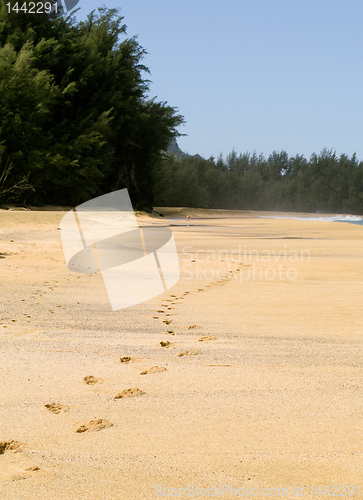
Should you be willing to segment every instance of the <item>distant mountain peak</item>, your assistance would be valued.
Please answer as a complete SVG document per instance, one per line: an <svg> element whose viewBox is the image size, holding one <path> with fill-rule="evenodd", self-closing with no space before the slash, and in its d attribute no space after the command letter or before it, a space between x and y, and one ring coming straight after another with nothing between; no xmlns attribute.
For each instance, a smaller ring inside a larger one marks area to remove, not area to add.
<svg viewBox="0 0 363 500"><path fill-rule="evenodd" d="M174 137L170 142L167 151L168 154L172 154L179 158L193 157L198 158L202 158L199 154L191 155L182 151L179 146L176 139Z"/></svg>

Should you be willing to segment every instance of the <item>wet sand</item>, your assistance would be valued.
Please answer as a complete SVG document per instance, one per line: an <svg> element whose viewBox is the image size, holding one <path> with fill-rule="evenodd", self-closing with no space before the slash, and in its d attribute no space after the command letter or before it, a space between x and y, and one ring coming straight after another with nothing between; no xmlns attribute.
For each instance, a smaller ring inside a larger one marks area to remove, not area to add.
<svg viewBox="0 0 363 500"><path fill-rule="evenodd" d="M189 485L217 492L224 485L245 491L245 496L262 496L263 488L287 488L289 498L294 496L294 488L304 487L302 498L312 498L310 486L330 485L330 495L344 493L344 489L334 490L333 485L354 485L351 498L363 497L363 356L363 265L362 226L334 222L261 219L258 212L192 211L189 226L182 220L139 216L139 225L171 225L179 253L182 278L169 292L132 308L112 312L101 275L83 275L70 272L66 267L58 227L64 211L0 211L1 308L0 313L0 490L2 499L112 500L121 499L149 500ZM165 210L165 215L184 218L187 211ZM235 498L228 489L223 498Z"/></svg>

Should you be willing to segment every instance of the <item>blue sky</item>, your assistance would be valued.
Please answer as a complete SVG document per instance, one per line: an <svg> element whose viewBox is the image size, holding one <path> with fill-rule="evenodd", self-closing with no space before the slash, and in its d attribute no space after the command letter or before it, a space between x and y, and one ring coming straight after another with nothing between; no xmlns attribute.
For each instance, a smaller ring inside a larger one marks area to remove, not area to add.
<svg viewBox="0 0 363 500"><path fill-rule="evenodd" d="M363 131L362 108L363 76L363 2L358 0L227 0L216 2L209 0L111 0L105 2L94 0L79 0L77 19L84 19L90 11L104 4L109 8L120 7L129 37L138 35L138 42L149 52L143 62L151 71L150 96L177 108L187 122L179 130L188 136L177 139L181 149L192 154L198 153L204 157L226 155L234 148L237 152L256 151L267 156L273 151L286 150L289 155L302 154L308 159L313 152L318 153L325 147L350 156L355 152L363 162Z"/></svg>

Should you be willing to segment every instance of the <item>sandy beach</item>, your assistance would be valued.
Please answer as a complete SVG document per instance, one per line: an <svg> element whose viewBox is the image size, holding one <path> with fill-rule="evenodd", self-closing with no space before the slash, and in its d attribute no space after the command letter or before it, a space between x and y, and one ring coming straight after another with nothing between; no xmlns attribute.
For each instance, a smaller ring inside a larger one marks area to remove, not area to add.
<svg viewBox="0 0 363 500"><path fill-rule="evenodd" d="M65 211L0 210L1 309L0 314L0 492L2 500L144 500L169 497L189 498L201 497L278 497L325 498L329 496L363 497L363 269L362 226L338 222L260 218L268 213L159 209L166 217L138 216L139 225L169 226L173 232L179 255L181 279L170 291L139 305L112 312L101 274L72 274L65 263L59 227ZM319 484L323 492L329 485L329 494L319 496ZM189 226L184 218L191 213Z"/></svg>

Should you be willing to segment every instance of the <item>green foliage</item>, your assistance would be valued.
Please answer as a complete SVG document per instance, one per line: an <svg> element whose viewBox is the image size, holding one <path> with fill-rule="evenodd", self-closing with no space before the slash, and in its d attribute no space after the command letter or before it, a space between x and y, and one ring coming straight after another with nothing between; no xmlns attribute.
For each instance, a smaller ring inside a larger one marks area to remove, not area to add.
<svg viewBox="0 0 363 500"><path fill-rule="evenodd" d="M261 155L247 153L238 155L234 150L223 160L222 155L215 161L213 157L208 160L194 157L176 158L173 154L165 158L154 168L155 206L186 206L206 208L242 209L261 210L286 210L284 211L363 213L363 163L358 163L355 154L350 160L346 155L336 156L335 152L323 149L319 155L313 154L308 162L302 155L289 158L285 151L274 152L266 159Z"/></svg>
<svg viewBox="0 0 363 500"><path fill-rule="evenodd" d="M4 164L11 164L14 176L26 175L34 190L24 192L20 199L25 202L38 203L76 204L109 191L127 187L135 208L153 207L153 194L151 184L151 171L172 138L178 135L176 127L184 121L171 106L147 98L149 81L142 76L149 71L141 64L145 51L134 38L125 39L126 27L117 10L101 8L89 15L86 21L77 23L73 17L52 19L36 15L8 13L2 3L0 9L0 143L4 148Z"/></svg>
<svg viewBox="0 0 363 500"><path fill-rule="evenodd" d="M140 209L156 206L182 206L235 209L317 211L363 213L363 163L359 163L354 155L350 158L325 149L308 160L299 155L289 158L285 151L273 152L268 158L247 153L238 155L234 149L226 158L179 157L164 154L173 138L178 136L177 127L184 122L176 109L148 97L149 82L145 77L149 71L142 63L145 51L134 38L126 38L126 27L117 10L102 8L90 14L85 22L76 22L75 17L55 18L42 14L9 13L3 0L0 4L0 201L18 201L31 204L42 203L74 205L110 191L127 187L135 208Z"/></svg>

